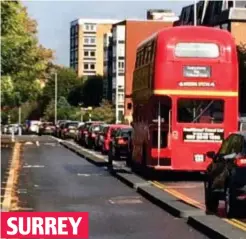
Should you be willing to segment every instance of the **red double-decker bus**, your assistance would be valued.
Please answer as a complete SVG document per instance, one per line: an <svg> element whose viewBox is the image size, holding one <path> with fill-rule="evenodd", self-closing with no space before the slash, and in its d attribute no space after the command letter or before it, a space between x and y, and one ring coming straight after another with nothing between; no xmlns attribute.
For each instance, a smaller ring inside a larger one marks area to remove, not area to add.
<svg viewBox="0 0 246 239"><path fill-rule="evenodd" d="M160 170L193 171L204 171L209 162L205 153L212 150L216 151L225 137L231 132L237 130L238 122L238 65L236 45L232 36L226 31L207 27L181 26L162 30L144 41L137 48L135 68L134 72L132 97L133 107L133 124L134 131L132 141L133 147L131 160L134 165L138 164Z"/></svg>

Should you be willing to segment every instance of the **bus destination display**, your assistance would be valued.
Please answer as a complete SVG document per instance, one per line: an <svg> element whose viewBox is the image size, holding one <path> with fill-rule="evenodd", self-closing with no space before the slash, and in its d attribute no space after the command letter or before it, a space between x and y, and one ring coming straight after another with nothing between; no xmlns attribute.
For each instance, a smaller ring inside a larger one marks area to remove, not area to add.
<svg viewBox="0 0 246 239"><path fill-rule="evenodd" d="M211 77L211 67L207 66L185 66L183 69L183 73L184 77L193 78L207 78Z"/></svg>
<svg viewBox="0 0 246 239"><path fill-rule="evenodd" d="M183 131L183 138L184 142L202 142L200 141L207 142L220 142L223 140L224 136L224 129L218 129L220 128L215 129L205 128L184 128Z"/></svg>

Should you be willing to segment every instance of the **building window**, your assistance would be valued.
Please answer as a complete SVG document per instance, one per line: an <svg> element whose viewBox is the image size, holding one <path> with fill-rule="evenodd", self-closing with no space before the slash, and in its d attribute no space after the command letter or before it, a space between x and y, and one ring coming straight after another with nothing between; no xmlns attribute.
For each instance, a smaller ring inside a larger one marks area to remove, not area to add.
<svg viewBox="0 0 246 239"><path fill-rule="evenodd" d="M126 42L123 40L119 40L118 43L120 44L124 44Z"/></svg>
<svg viewBox="0 0 246 239"><path fill-rule="evenodd" d="M95 57L95 51L91 51L90 54L91 57Z"/></svg>
<svg viewBox="0 0 246 239"><path fill-rule="evenodd" d="M76 49L75 54L75 60L79 59L78 58L78 51Z"/></svg>
<svg viewBox="0 0 246 239"><path fill-rule="evenodd" d="M86 31L95 31L96 29L96 25L94 24L85 24L84 29Z"/></svg>
<svg viewBox="0 0 246 239"><path fill-rule="evenodd" d="M91 64L90 67L90 69L94 70L95 68L95 64Z"/></svg>
<svg viewBox="0 0 246 239"><path fill-rule="evenodd" d="M89 69L89 65L88 64L84 64L84 69Z"/></svg>
<svg viewBox="0 0 246 239"><path fill-rule="evenodd" d="M119 61L118 64L118 68L120 69L124 69L124 62L123 61Z"/></svg>
<svg viewBox="0 0 246 239"><path fill-rule="evenodd" d="M75 41L75 45L77 48L78 44L78 39L76 37Z"/></svg>
<svg viewBox="0 0 246 239"><path fill-rule="evenodd" d="M84 39L84 43L88 44L89 42L89 38L85 37Z"/></svg>
<svg viewBox="0 0 246 239"><path fill-rule="evenodd" d="M89 54L89 52L88 51L84 51L84 56L88 56Z"/></svg>
<svg viewBox="0 0 246 239"><path fill-rule="evenodd" d="M78 33L78 25L76 25L75 30L76 33Z"/></svg>
<svg viewBox="0 0 246 239"><path fill-rule="evenodd" d="M94 37L84 37L84 43L87 44L95 44L96 40L96 38Z"/></svg>

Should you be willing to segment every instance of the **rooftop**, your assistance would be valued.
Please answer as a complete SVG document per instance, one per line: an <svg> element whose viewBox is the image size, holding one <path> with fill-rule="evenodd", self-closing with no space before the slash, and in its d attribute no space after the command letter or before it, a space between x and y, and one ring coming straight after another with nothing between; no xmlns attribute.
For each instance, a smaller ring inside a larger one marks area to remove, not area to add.
<svg viewBox="0 0 246 239"><path fill-rule="evenodd" d="M71 22L70 25L72 25L79 24L79 25L87 23L96 24L113 24L121 21L123 20L111 19L92 19L81 18L77 19Z"/></svg>

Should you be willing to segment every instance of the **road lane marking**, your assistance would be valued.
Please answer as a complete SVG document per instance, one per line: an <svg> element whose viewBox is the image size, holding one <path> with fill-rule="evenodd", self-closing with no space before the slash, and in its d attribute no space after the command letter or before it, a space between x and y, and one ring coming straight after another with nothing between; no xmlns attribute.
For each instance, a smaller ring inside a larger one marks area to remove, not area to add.
<svg viewBox="0 0 246 239"><path fill-rule="evenodd" d="M39 141L36 141L36 144L39 148L40 145Z"/></svg>
<svg viewBox="0 0 246 239"><path fill-rule="evenodd" d="M163 190L180 199L188 203L201 209L206 210L205 205L195 200L188 197L182 193L178 192L175 190L166 189L166 186L163 184L159 182L155 181L150 181L153 185ZM222 220L244 231L246 231L246 223L244 223L236 219L228 219L222 218Z"/></svg>
<svg viewBox="0 0 246 239"><path fill-rule="evenodd" d="M12 156L10 169L8 178L3 199L2 206L3 211L10 211L11 207L12 199L12 193L14 189L14 183L16 179L17 176L16 171L18 169L20 157L20 150L21 144L17 142L18 143L15 143Z"/></svg>

